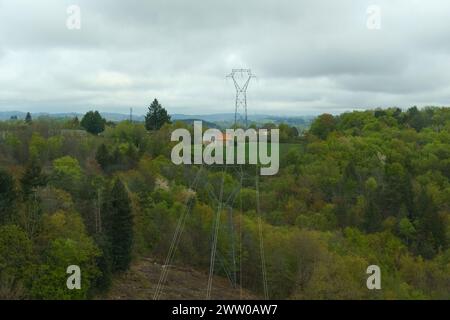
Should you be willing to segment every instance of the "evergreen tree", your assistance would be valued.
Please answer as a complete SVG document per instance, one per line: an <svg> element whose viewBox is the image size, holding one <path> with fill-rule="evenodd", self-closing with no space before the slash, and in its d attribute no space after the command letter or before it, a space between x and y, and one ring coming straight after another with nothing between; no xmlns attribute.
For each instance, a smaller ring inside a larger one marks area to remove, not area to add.
<svg viewBox="0 0 450 320"><path fill-rule="evenodd" d="M446 241L446 237L445 222L439 214L436 206L433 202L431 196L427 194L425 190L423 190L419 196L419 202L418 204L420 212L420 217L416 220L417 230L416 253L427 259L433 258L438 252L443 251L447 248Z"/></svg>
<svg viewBox="0 0 450 320"><path fill-rule="evenodd" d="M33 189L39 186L42 186L46 184L46 179L42 172L42 168L38 162L34 157L28 164L22 177L20 180L24 197L26 199L33 193Z"/></svg>
<svg viewBox="0 0 450 320"><path fill-rule="evenodd" d="M397 163L392 164L387 164L385 168L385 184L383 192L382 202L385 214L393 216L398 215L401 206L404 202L405 197L408 193L408 180L406 175L405 170L401 164Z"/></svg>
<svg viewBox="0 0 450 320"><path fill-rule="evenodd" d="M14 187L14 181L11 175L6 171L0 168L0 225L10 222L12 217L12 213L14 210L14 205L16 198L16 193Z"/></svg>
<svg viewBox="0 0 450 320"><path fill-rule="evenodd" d="M95 239L98 246L102 251L102 254L96 257L96 263L97 267L101 273L95 280L93 286L100 292L107 292L107 291L111 285L112 281L112 272L111 267L112 269L111 254L111 247L109 242L107 238L104 234L97 234Z"/></svg>
<svg viewBox="0 0 450 320"><path fill-rule="evenodd" d="M157 130L161 128L165 123L170 123L170 117L167 112L161 105L156 98L154 100L150 106L149 105L148 111L145 117L145 126L147 130Z"/></svg>
<svg viewBox="0 0 450 320"><path fill-rule="evenodd" d="M83 117L80 123L83 128L90 133L96 135L104 131L105 127L106 121L105 119L101 117L100 113L97 111L88 111Z"/></svg>
<svg viewBox="0 0 450 320"><path fill-rule="evenodd" d="M110 160L110 156L107 148L105 144L101 144L98 148L96 154L96 160L97 162L102 168L104 170L108 167Z"/></svg>
<svg viewBox="0 0 450 320"><path fill-rule="evenodd" d="M133 222L131 202L126 189L121 180L117 178L114 182L110 193L106 201L106 210L103 210L107 215L104 220L105 222L104 226L106 230L106 234L110 244L110 252L112 268L112 271L123 271L127 270L131 261L131 252L133 240Z"/></svg>
<svg viewBox="0 0 450 320"><path fill-rule="evenodd" d="M30 113L28 111L25 118L25 122L28 124L31 124L32 122L32 117Z"/></svg>
<svg viewBox="0 0 450 320"><path fill-rule="evenodd" d="M377 196L376 192L378 187L376 180L372 177L366 181L365 185L366 189L365 200L365 208L364 225L366 232L374 232L379 231L381 227L382 217L378 208L376 205Z"/></svg>
<svg viewBox="0 0 450 320"><path fill-rule="evenodd" d="M375 206L374 201L370 198L368 198L365 210L365 215L364 220L365 228L367 232L375 232L380 231L382 218L380 213Z"/></svg>

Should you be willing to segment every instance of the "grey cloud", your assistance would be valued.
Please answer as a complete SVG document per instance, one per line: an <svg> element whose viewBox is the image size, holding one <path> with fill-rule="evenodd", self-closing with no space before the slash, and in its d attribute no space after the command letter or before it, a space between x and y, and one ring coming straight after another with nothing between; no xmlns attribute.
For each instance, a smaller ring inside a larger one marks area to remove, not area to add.
<svg viewBox="0 0 450 320"><path fill-rule="evenodd" d="M382 30L371 31L366 28L366 8L374 2L366 0L317 1L259 0L240 1L196 0L109 1L0 0L0 110L19 108L34 111L63 111L67 109L88 110L93 107L103 110L125 112L132 106L142 114L151 98L158 97L171 112L199 113L233 112L233 85L226 82L225 77L232 68L249 67L260 78L251 84L248 95L250 111L292 114L334 112L355 108L396 105L406 107L412 104L447 104L449 99L450 43L446 40L450 31L450 21L446 16L450 9L448 1L377 0L382 12ZM65 27L67 6L76 2L81 8L81 31L70 31Z"/></svg>

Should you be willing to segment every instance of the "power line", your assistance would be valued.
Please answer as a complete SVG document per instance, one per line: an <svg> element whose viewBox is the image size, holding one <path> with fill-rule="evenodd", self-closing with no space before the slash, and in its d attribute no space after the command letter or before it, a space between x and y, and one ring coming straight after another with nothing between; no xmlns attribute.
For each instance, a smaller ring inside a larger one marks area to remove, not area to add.
<svg viewBox="0 0 450 320"><path fill-rule="evenodd" d="M192 208L193 200L191 197L186 200L186 205L185 209L179 218L176 229L174 233L168 254L166 258L164 266L159 279L158 284L153 297L154 300L158 300L162 292L163 286L167 278L171 262L173 259L183 231L186 220L186 218L189 214ZM189 189L195 190L197 188L198 180L203 169L203 165L198 171Z"/></svg>
<svg viewBox="0 0 450 320"><path fill-rule="evenodd" d="M213 233L211 253L210 260L210 265L208 282L206 299L209 300L211 296L212 282L214 272L216 252L217 250L218 234L220 222L220 216L222 209L223 201L223 190L226 170L226 166L224 166L220 191L219 196L219 200L217 209L214 221Z"/></svg>
<svg viewBox="0 0 450 320"><path fill-rule="evenodd" d="M255 186L256 190L256 202L258 221L258 226L260 245L260 250L261 264L263 283L264 294L265 300L269 300L268 290L267 277L266 266L264 246L263 237L263 228L262 217L260 209L260 202L259 183L258 170L258 166L256 166Z"/></svg>

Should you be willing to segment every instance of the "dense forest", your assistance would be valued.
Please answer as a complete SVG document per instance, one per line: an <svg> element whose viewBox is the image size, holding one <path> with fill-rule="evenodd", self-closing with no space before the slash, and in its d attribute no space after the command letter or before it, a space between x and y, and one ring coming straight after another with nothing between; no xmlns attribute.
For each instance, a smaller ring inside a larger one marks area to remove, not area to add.
<svg viewBox="0 0 450 320"><path fill-rule="evenodd" d="M422 109L413 107L404 111L396 108L349 112L336 116L324 114L315 119L308 130L301 132L285 124L280 124L280 172L275 176L259 177L259 195L269 298L282 299L450 299L450 108L429 107ZM229 196L240 182L236 171L204 166L175 166L170 159L171 147L170 134L175 128L191 126L180 122L171 123L168 115L157 110L153 116L150 111L145 123L123 122L106 122L98 112L90 112L81 119L26 118L0 122L0 298L37 299L83 299L100 297L107 292L114 277L127 269L136 257L150 256L163 261L168 253L180 213L190 208L173 263L206 270L210 267L211 233L216 206L209 192L223 186L224 197ZM217 251L224 260L236 249L235 271L242 286L262 296L263 292L254 166L246 165L243 170L253 179L245 179L233 206L234 216L229 224L227 210L223 211ZM68 290L66 267L77 264L82 270L82 290ZM382 290L368 290L366 268L374 264L380 266L382 274ZM215 273L226 276L226 269L218 266Z"/></svg>

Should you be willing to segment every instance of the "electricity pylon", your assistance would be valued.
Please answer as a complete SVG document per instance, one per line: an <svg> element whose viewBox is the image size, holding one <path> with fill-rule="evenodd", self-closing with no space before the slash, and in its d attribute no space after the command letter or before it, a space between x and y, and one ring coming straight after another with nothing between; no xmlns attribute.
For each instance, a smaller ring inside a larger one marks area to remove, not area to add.
<svg viewBox="0 0 450 320"><path fill-rule="evenodd" d="M244 120L245 128L249 127L248 126L247 109L247 99L246 94L250 79L256 77L252 74L250 69L232 69L232 73L226 77L233 79L234 84L236 89L235 110L234 125L236 128L238 121L238 116L241 110L244 114ZM241 115L239 118L243 118Z"/></svg>

